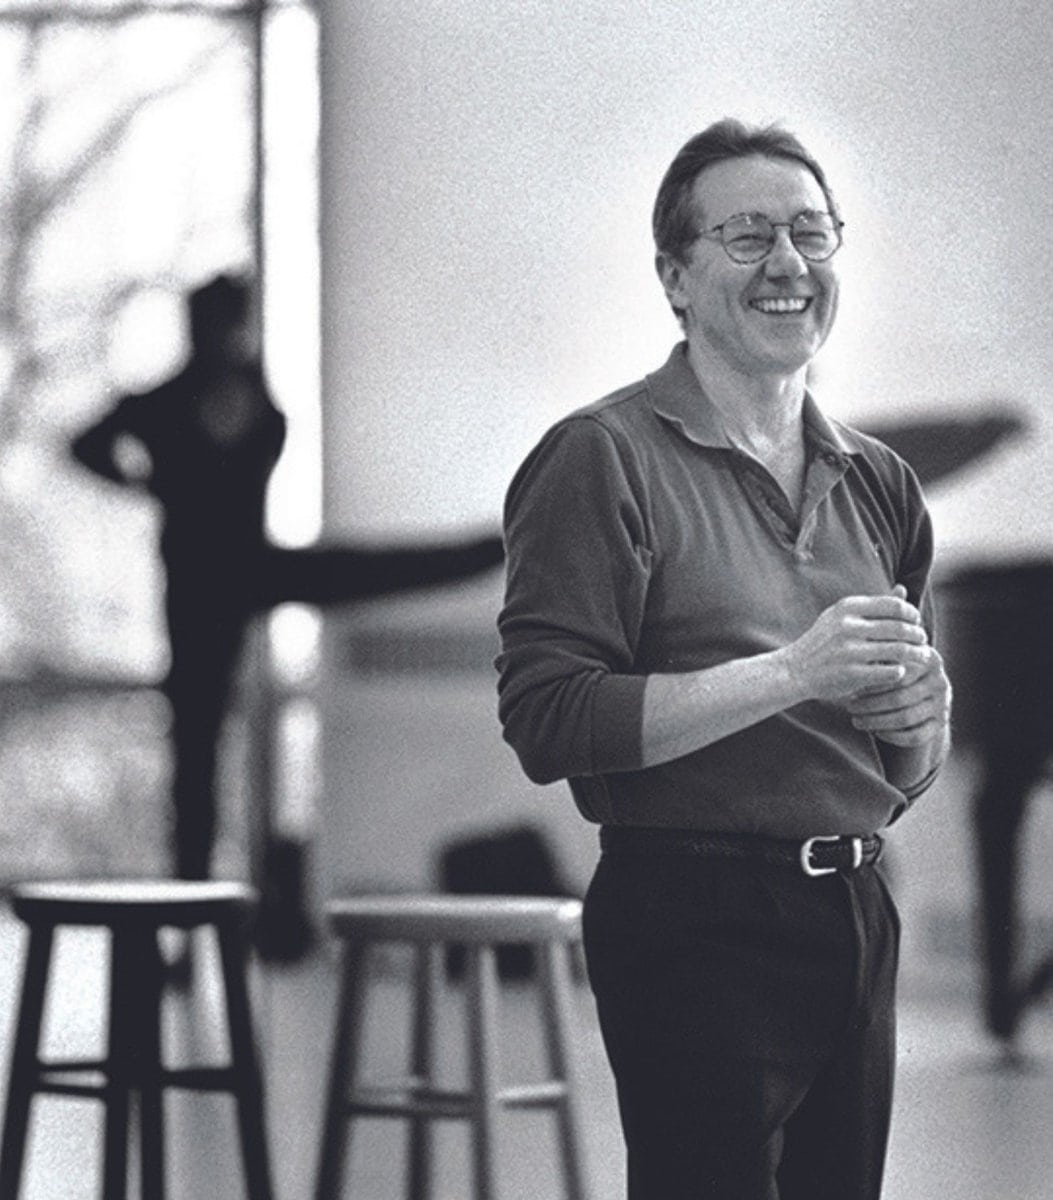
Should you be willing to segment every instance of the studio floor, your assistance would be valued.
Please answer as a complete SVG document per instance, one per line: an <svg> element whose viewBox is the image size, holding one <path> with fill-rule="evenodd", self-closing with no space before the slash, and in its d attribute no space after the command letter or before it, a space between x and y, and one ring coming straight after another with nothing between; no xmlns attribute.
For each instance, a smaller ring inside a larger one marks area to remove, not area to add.
<svg viewBox="0 0 1053 1200"><path fill-rule="evenodd" d="M981 1032L969 988L949 986L902 995L898 1097L886 1188L886 1200L1048 1200L1053 1169L1053 1004L1036 1007L1027 1017L1020 1042L1021 1060L1009 1066ZM266 1074L271 1149L278 1200L310 1200L336 986L336 964L324 945L296 966L253 966L252 990ZM170 1200L238 1200L242 1197L233 1108L229 1098L173 1093L167 1103ZM36 1100L22 1200L97 1200L101 1139L100 1106L90 1101L46 1097ZM51 1054L88 1054L100 1051L106 945L101 935L80 931L61 934L45 1025L45 1046ZM587 988L580 986L575 997L576 1057L592 1200L614 1200L623 1193L622 1154L613 1094ZM192 988L171 993L166 1012L166 1057L172 1063L223 1056L222 1005L213 953L206 936L196 947L197 967ZM500 1146L505 1200L555 1200L561 1195L550 1116L508 1113L502 1121ZM402 1135L393 1122L363 1122L352 1150L345 1196L361 1200L392 1200L402 1194ZM396 956L380 964L367 1018L367 1062L380 1077L401 1071L408 979ZM541 1070L540 1028L531 986L515 982L503 990L502 1072L509 1080L538 1078ZM0 919L0 1054L8 1060L24 943L21 927L6 913ZM470 1194L466 1132L458 1126L441 1126L436 1200L467 1200ZM439 1013L444 1075L454 1085L463 1077L459 988L447 993Z"/></svg>

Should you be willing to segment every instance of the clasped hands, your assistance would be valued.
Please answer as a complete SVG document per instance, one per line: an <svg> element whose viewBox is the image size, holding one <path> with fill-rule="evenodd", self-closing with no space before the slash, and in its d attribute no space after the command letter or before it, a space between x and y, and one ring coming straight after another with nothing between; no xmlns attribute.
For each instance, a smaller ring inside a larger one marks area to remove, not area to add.
<svg viewBox="0 0 1053 1200"><path fill-rule="evenodd" d="M794 674L812 698L838 703L851 715L853 726L900 747L922 746L946 730L950 716L951 688L941 656L930 644L918 609L907 601L905 588L897 584L890 595L845 597L825 610L807 632L786 648Z"/></svg>

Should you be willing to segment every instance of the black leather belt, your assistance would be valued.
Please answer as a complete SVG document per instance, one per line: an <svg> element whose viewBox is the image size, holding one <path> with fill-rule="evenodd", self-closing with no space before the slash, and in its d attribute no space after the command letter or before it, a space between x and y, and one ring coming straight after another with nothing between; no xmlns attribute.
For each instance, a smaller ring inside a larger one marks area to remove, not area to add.
<svg viewBox="0 0 1053 1200"><path fill-rule="evenodd" d="M797 868L807 875L815 877L872 865L880 859L884 840L877 834L861 836L814 836L803 840L781 839L749 834L713 834L671 829L606 826L600 829L600 844L604 854L623 855L650 855L673 854L755 860Z"/></svg>

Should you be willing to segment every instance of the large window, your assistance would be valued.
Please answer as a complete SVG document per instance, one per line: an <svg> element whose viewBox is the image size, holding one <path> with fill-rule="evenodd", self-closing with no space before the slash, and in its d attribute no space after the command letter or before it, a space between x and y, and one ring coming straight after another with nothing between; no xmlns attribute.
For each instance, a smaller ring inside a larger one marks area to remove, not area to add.
<svg viewBox="0 0 1053 1200"><path fill-rule="evenodd" d="M260 282L260 319L270 388L289 419L288 445L272 487L271 536L290 545L312 540L318 529L317 271L315 243L316 25L311 9L299 4L63 2L0 4L0 85L9 101L0 112L0 806L0 878L24 871L140 867L162 860L168 772L165 705L151 689L167 667L155 508L147 497L96 479L70 459L69 439L126 391L143 389L178 369L187 351L184 294L221 272L249 273ZM227 854L240 853L236 786L226 819Z"/></svg>

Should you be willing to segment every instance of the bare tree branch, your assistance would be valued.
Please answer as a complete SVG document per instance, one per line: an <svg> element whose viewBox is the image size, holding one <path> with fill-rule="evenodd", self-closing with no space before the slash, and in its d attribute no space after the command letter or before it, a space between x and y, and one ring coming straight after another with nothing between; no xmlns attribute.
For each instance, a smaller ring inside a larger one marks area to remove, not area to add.
<svg viewBox="0 0 1053 1200"><path fill-rule="evenodd" d="M142 111L186 89L191 80L205 73L211 63L219 59L236 39L230 35L201 54L190 66L186 72L143 96L139 97L125 109L115 113L82 149L65 170L45 187L38 187L29 221L35 228L46 221L50 213L76 189L93 170L115 152Z"/></svg>
<svg viewBox="0 0 1053 1200"><path fill-rule="evenodd" d="M32 168L33 151L49 117L49 102L33 87L15 153L13 198L7 215L13 251L0 288L0 321L9 331L17 354L0 405L0 443L17 437L25 413L31 409L47 370L46 355L31 325L33 306L27 302L27 283L34 249L54 211L115 153L142 112L187 88L227 52L238 36L232 32L216 41L190 62L187 69L113 112L61 173L45 183ZM43 20L27 23L23 76L31 80L37 72L43 37L49 23ZM112 315L135 287L128 282L108 298L104 317Z"/></svg>

